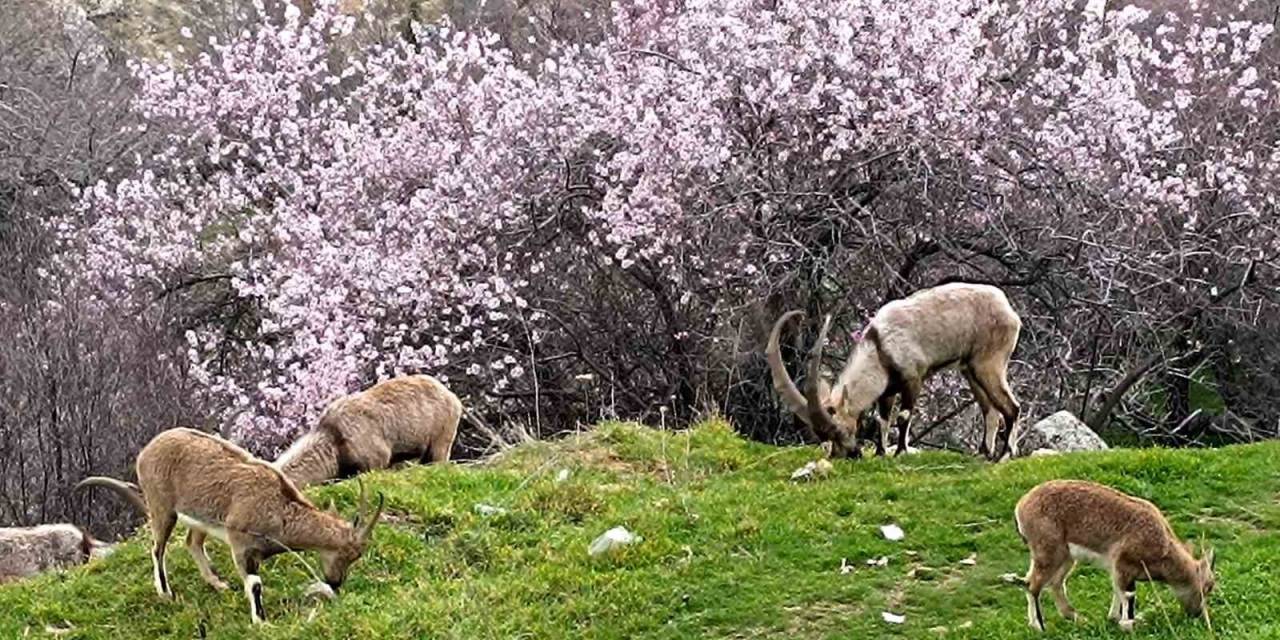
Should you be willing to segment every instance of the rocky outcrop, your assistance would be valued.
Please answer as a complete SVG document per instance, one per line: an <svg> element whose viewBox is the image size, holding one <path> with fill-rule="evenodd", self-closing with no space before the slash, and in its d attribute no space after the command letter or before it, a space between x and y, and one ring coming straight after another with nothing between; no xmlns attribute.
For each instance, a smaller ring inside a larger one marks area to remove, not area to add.
<svg viewBox="0 0 1280 640"><path fill-rule="evenodd" d="M1027 455L1040 450L1050 450L1058 452L1091 451L1108 449L1107 445L1096 433L1069 411L1061 410L1023 430L1018 448L1020 455Z"/></svg>
<svg viewBox="0 0 1280 640"><path fill-rule="evenodd" d="M70 524L48 524L34 527L18 528L0 528L0 583L32 576L45 571L84 564L93 556L97 543L79 528Z"/></svg>

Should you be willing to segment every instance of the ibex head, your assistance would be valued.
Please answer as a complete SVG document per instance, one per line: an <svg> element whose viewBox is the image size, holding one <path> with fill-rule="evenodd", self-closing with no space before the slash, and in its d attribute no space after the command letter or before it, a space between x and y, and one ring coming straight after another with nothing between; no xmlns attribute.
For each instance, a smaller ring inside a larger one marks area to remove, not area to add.
<svg viewBox="0 0 1280 640"><path fill-rule="evenodd" d="M384 504L384 497L379 493L378 504L371 517L367 517L368 496L366 487L358 480L360 487L360 496L357 511L350 523L350 539L346 544L334 549L321 550L318 554L320 559L325 582L335 593L345 581L349 569L362 555L371 537L373 529L380 518Z"/></svg>
<svg viewBox="0 0 1280 640"><path fill-rule="evenodd" d="M830 327L831 317L826 318L808 360L805 392L801 393L785 369L780 354L779 341L782 327L793 318L804 315L803 311L793 310L783 315L775 324L771 332L766 351L774 386L784 402L811 430L817 439L831 443L833 457L860 456L856 438L859 414L864 407L859 407L851 411L846 400L848 368L841 375L834 387L822 377L820 369L822 354Z"/></svg>

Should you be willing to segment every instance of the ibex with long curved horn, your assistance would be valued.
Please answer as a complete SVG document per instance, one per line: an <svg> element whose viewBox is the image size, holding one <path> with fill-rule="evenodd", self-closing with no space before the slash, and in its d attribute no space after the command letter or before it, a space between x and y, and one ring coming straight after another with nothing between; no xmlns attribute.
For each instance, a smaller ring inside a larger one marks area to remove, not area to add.
<svg viewBox="0 0 1280 640"><path fill-rule="evenodd" d="M797 310L786 313L774 324L766 351L775 388L787 406L823 440L832 442L832 456L860 457L861 443L857 430L859 415L873 404L877 404L880 435L876 450L882 455L885 451L893 402L900 395L902 405L895 424L900 428L895 455L907 450L910 418L925 380L944 367L959 365L985 417L985 432L980 451L993 461L1005 454L1014 455L1015 427L1021 409L1007 382L1007 370L1022 324L1002 290L992 286L957 282L923 290L882 306L870 321L833 386L820 378L819 366L831 320L828 316L810 355L805 393L801 393L785 370L779 350L779 335L785 323L804 312ZM997 450L997 436L1001 431L1000 446Z"/></svg>
<svg viewBox="0 0 1280 640"><path fill-rule="evenodd" d="M257 574L261 560L289 550L318 550L327 586L336 591L345 580L348 569L363 554L382 509L381 495L377 509L366 520L367 495L362 485L359 509L352 523L313 506L279 470L224 439L191 429L178 428L164 431L151 440L138 455L136 466L139 486L106 477L88 477L76 486L100 486L111 489L147 514L154 538L152 556L156 589L162 597L172 598L164 561L166 544L178 520L190 527L186 544L204 580L216 589L228 589L211 568L203 545L208 534L228 542L250 606L252 621L263 622L262 581Z"/></svg>

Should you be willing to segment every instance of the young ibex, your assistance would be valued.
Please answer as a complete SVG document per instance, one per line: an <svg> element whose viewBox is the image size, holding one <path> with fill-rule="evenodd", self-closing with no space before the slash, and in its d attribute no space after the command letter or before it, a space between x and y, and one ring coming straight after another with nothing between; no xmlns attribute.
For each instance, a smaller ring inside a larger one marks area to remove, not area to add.
<svg viewBox="0 0 1280 640"><path fill-rule="evenodd" d="M300 487L330 479L388 467L393 461L414 457L425 462L443 462L448 461L462 411L461 401L435 378L424 375L412 375L387 380L365 390L342 397L329 404L316 427L293 444L273 464Z"/></svg>
<svg viewBox="0 0 1280 640"><path fill-rule="evenodd" d="M178 520L190 527L186 544L204 580L219 591L228 587L212 570L203 545L208 534L228 542L248 599L253 623L263 621L262 583L257 570L263 559L290 550L318 550L326 584L336 591L345 580L348 569L363 554L382 509L382 496L376 510L366 520L367 495L362 486L359 509L352 523L315 507L275 468L228 441L193 429L177 428L160 433L143 448L135 462L139 486L106 477L88 477L76 486L101 486L113 490L147 515L154 537L152 553L155 587L162 597L172 597L165 567L165 546Z"/></svg>
<svg viewBox="0 0 1280 640"><path fill-rule="evenodd" d="M0 583L30 576L52 569L64 568L83 564L94 556L95 551L107 545L97 541L84 531L72 524L61 523L19 528L0 528Z"/></svg>
<svg viewBox="0 0 1280 640"><path fill-rule="evenodd" d="M873 403L877 404L880 437L876 444L878 455L885 454L894 399L900 395L902 405L896 421L899 431L896 455L907 451L910 417L925 380L939 370L958 363L985 417L985 432L980 451L994 462L1004 454L1015 455L1015 426L1021 409L1007 382L1007 366L1017 343L1022 323L1003 292L994 286L955 282L923 290L882 306L870 321L833 387L820 378L819 366L831 319L827 317L810 356L805 393L801 393L785 370L779 350L779 336L784 324L803 311L789 311L774 324L766 351L775 388L789 408L823 440L831 442L833 455L861 456L858 419ZM1001 449L997 448L997 432L1002 430Z"/></svg>
<svg viewBox="0 0 1280 640"><path fill-rule="evenodd" d="M1045 630L1039 595L1046 584L1050 587L1059 612L1068 620L1075 620L1076 614L1067 599L1065 582L1077 560L1090 561L1107 570L1112 578L1113 596L1109 617L1127 631L1132 630L1136 606L1135 585L1136 581L1157 581L1169 583L1188 616L1208 615L1204 602L1215 586L1213 550L1209 550L1201 560L1196 561L1187 544L1178 540L1164 516L1151 503L1092 482L1054 479L1035 487L1019 500L1014 511L1017 530L1030 549L1031 563L1027 578L1028 623L1037 630Z"/></svg>

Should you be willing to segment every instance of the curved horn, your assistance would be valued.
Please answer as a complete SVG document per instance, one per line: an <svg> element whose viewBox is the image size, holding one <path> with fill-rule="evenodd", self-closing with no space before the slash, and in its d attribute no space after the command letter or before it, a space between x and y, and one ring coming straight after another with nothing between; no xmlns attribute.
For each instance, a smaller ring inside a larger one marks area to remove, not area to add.
<svg viewBox="0 0 1280 640"><path fill-rule="evenodd" d="M766 355L769 366L774 387L786 406L802 420L807 425L812 425L808 412L808 402L805 395L801 393L786 370L781 357L779 341L782 328L791 318L804 315L803 310L793 310L786 313L777 320L771 331L766 349Z"/></svg>
<svg viewBox="0 0 1280 640"><path fill-rule="evenodd" d="M358 476L356 480L359 490L359 495L357 508L350 525L354 528L359 528L363 515L367 509L368 501L368 497L367 488Z"/></svg>
<svg viewBox="0 0 1280 640"><path fill-rule="evenodd" d="M809 422L822 439L833 441L837 444L843 444L844 438L840 436L844 431L827 412L819 392L820 368L822 354L827 338L832 319L832 315L827 315L811 353L807 371L807 381L805 391L805 395L809 418Z"/></svg>
<svg viewBox="0 0 1280 640"><path fill-rule="evenodd" d="M379 521L384 505L384 495L379 491L378 498L378 502L377 507L360 532L360 540L367 541L370 537L375 526Z"/></svg>

